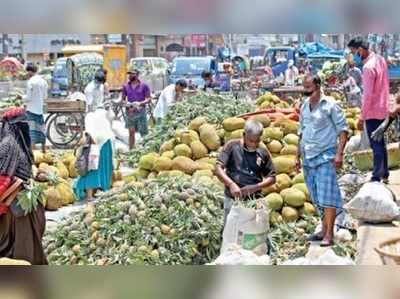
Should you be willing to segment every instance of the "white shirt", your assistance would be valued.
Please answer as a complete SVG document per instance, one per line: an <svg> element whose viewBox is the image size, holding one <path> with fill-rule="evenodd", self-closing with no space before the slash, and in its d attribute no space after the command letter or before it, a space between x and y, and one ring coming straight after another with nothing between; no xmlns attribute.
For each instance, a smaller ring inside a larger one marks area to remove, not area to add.
<svg viewBox="0 0 400 299"><path fill-rule="evenodd" d="M95 111L104 101L104 84L102 84L96 85L94 81L91 81L86 87L84 91L86 98L86 102L88 107L88 111L91 112Z"/></svg>
<svg viewBox="0 0 400 299"><path fill-rule="evenodd" d="M346 92L350 95L360 94L361 92L360 88L359 87L356 83L355 79L352 77L350 77L345 81L344 86L346 88Z"/></svg>
<svg viewBox="0 0 400 299"><path fill-rule="evenodd" d="M287 69L285 73L285 85L290 86L294 86L295 84L295 80L299 74L297 67L293 66Z"/></svg>
<svg viewBox="0 0 400 299"><path fill-rule="evenodd" d="M175 87L176 88L175 84L172 84L168 86L162 91L156 106L153 113L155 118L163 118L167 115L170 108L177 100L176 96L177 96Z"/></svg>
<svg viewBox="0 0 400 299"><path fill-rule="evenodd" d="M32 113L39 115L43 115L43 108L45 99L47 99L48 95L48 85L46 81L40 75L35 75L29 79L27 83L27 92L23 99L26 103L26 110Z"/></svg>

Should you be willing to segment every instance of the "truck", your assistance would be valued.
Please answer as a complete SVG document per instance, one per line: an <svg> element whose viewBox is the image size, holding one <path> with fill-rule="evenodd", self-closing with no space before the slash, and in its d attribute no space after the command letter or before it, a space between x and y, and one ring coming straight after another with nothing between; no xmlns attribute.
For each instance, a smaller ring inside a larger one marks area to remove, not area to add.
<svg viewBox="0 0 400 299"><path fill-rule="evenodd" d="M200 88L204 87L204 81L201 76L204 71L208 71L212 73L212 75L216 75L217 73L218 66L215 58L211 56L204 57L178 57L173 60L172 67L170 71L169 82L171 85L180 79L185 79L189 85L194 85Z"/></svg>
<svg viewBox="0 0 400 299"><path fill-rule="evenodd" d="M166 86L168 82L168 75L169 65L167 60L163 58L159 57L138 57L130 59L130 66L131 66L140 71L140 79L144 82L149 85L150 89L155 92L159 92L163 90Z"/></svg>
<svg viewBox="0 0 400 299"><path fill-rule="evenodd" d="M67 67L69 59L76 55L84 53L98 53L102 58L102 68L107 71L107 82L109 86L110 92L119 92L126 81L127 64L127 53L126 46L122 45L105 44L103 45L67 45L62 50L64 57L60 58L56 61L53 78L53 84L51 92L53 96L61 95L62 96L66 95L72 86L72 82L69 82Z"/></svg>

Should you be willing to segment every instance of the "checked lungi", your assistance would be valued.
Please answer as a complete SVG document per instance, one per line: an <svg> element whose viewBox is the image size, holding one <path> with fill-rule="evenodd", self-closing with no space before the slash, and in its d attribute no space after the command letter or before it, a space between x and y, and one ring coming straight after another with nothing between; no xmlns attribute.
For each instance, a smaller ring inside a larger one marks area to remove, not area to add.
<svg viewBox="0 0 400 299"><path fill-rule="evenodd" d="M343 201L337 179L336 168L334 163L335 149L331 149L326 152L312 159L305 159L303 162L303 169L305 182L310 193L310 196L321 217L323 217L325 208L336 208L336 212L337 216L343 212Z"/></svg>
<svg viewBox="0 0 400 299"><path fill-rule="evenodd" d="M30 132L31 143L34 144L45 144L46 142L45 127L45 123L43 115L34 114L34 113L27 111L26 114L29 126Z"/></svg>

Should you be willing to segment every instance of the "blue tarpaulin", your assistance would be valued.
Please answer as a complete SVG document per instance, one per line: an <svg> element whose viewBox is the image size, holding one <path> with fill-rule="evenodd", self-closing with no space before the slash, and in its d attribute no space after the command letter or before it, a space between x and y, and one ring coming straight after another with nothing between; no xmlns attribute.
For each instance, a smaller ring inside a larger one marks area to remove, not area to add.
<svg viewBox="0 0 400 299"><path fill-rule="evenodd" d="M323 44L318 42L313 42L311 43L306 43L301 45L299 49L299 53L300 55L309 57L311 55L317 55L313 57L323 56L325 57L328 55L334 55L335 57L340 56L344 56L344 51L340 50L337 50L330 48Z"/></svg>

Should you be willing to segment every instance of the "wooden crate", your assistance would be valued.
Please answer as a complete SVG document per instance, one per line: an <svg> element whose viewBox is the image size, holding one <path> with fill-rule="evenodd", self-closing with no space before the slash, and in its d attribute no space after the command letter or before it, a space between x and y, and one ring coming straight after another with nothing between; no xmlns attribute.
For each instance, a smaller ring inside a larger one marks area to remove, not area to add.
<svg viewBox="0 0 400 299"><path fill-rule="evenodd" d="M74 113L81 113L86 111L86 103L82 101L78 101L58 100L47 100L45 104L45 110L49 113L62 113L60 112L69 113L67 112Z"/></svg>

